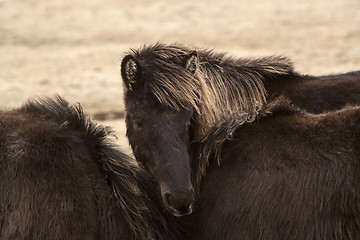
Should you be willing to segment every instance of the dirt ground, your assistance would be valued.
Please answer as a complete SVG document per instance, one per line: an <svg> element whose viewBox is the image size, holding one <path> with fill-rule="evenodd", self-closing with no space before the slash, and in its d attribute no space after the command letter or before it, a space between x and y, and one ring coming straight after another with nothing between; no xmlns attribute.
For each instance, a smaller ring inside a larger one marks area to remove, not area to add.
<svg viewBox="0 0 360 240"><path fill-rule="evenodd" d="M38 96L59 94L72 103L80 102L84 107L85 111L103 124L111 125L116 129L120 144L126 152L131 153L125 135L124 110L121 78L119 74L119 65L124 53L130 49L157 42L172 43L176 42L190 46L198 46L228 52L232 55L242 57L251 57L278 54L289 56L293 60L296 70L302 73L318 75L351 71L360 69L360 0L261 0L257 1L243 0L222 1L208 0L157 1L151 0L88 0L84 1L72 0L0 0L0 108L7 109L20 106L29 98Z"/></svg>

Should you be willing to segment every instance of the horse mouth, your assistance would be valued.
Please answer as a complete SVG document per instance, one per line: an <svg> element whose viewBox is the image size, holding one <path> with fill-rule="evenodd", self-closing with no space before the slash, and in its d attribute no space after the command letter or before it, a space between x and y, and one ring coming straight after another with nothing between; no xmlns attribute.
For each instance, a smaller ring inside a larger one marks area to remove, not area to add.
<svg viewBox="0 0 360 240"><path fill-rule="evenodd" d="M165 206L165 207L172 215L176 217L180 217L184 216L189 215L192 213L192 206L189 206L186 210L185 208L177 209L174 208L170 206Z"/></svg>

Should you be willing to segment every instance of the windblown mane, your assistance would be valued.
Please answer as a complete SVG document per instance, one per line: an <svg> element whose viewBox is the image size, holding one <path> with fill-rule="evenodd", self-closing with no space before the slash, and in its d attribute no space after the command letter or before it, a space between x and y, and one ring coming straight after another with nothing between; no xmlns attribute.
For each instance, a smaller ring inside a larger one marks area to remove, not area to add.
<svg viewBox="0 0 360 240"><path fill-rule="evenodd" d="M221 165L221 154L222 148L226 141L232 140L235 132L238 128L250 123L252 123L262 118L276 114L292 114L296 113L303 114L307 113L293 105L290 100L282 96L280 96L272 101L264 104L263 108L259 111L257 115L250 115L246 113L229 115L228 118L209 129L207 133L195 141L192 151L192 166L193 172L192 177L192 181L194 185L194 189L199 189L200 184L202 177L206 175L206 170L210 163Z"/></svg>
<svg viewBox="0 0 360 240"><path fill-rule="evenodd" d="M124 214L124 218L132 231L136 239L176 239L175 234L174 227L169 227L163 216L160 201L155 201L156 194L152 193L152 188L145 186L141 181L151 184L149 176L142 170L134 164L134 160L124 154L112 143L108 137L109 133L107 128L92 121L83 112L82 107L78 104L74 106L70 106L68 102L59 96L54 99L50 98L30 101L19 110L27 113L37 112L43 117L56 120L61 127L70 128L77 132L85 142L88 148L96 157L99 167L104 174L107 182L112 188L115 197Z"/></svg>
<svg viewBox="0 0 360 240"><path fill-rule="evenodd" d="M200 137L207 132L209 128L224 120L230 115L234 115L245 112L251 115L255 115L266 101L266 90L263 83L264 78L271 78L280 75L293 74L293 69L290 60L284 57L278 57L274 56L255 59L236 59L228 56L224 53L216 53L210 50L185 48L179 45L174 45L154 44L156 45L145 46L139 50L132 50L133 57L140 63L144 84L160 103L175 109L186 108L192 107L196 110L197 114L195 121L197 126L197 137ZM184 68L184 58L196 49L198 55L199 65L194 75Z"/></svg>

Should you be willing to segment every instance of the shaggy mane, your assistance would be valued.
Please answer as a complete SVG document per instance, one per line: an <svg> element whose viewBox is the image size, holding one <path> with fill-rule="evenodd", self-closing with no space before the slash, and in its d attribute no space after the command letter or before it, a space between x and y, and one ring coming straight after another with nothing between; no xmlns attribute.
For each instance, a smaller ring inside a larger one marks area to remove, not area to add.
<svg viewBox="0 0 360 240"><path fill-rule="evenodd" d="M175 239L173 229L176 227L169 227L167 222L162 217L162 209L148 199L154 200L156 195L150 191L151 188L144 186L142 181L146 181L148 185L150 177L143 171L134 165L134 160L123 153L112 143L108 137L109 133L108 128L91 121L89 117L84 114L81 105L70 106L68 102L57 95L54 99L50 98L30 101L19 110L23 112L40 114L44 118L54 119L61 127L70 128L80 133L87 145L92 151L96 150L99 167L105 174L107 181L112 188L114 196L124 213L124 217L137 239Z"/></svg>
<svg viewBox="0 0 360 240"><path fill-rule="evenodd" d="M174 45L154 44L156 45L145 46L138 50L132 49L130 54L140 63L143 83L160 103L166 106L176 109L193 107L197 113L196 121L197 123L196 136L200 137L207 132L210 128L218 123L223 121L230 115L236 115L245 112L249 114L256 114L266 101L266 97L267 93L263 83L264 78L268 79L280 75L293 74L293 69L291 61L287 58L274 56L254 59L236 59L223 53L216 53L211 50L196 48L199 64L197 71L193 74L186 70L184 66L184 58L195 50L178 45Z"/></svg>

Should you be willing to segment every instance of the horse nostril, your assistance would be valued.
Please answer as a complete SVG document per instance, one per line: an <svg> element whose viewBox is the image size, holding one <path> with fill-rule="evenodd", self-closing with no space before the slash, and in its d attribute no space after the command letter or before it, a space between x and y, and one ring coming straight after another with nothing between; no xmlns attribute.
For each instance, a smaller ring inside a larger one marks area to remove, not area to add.
<svg viewBox="0 0 360 240"><path fill-rule="evenodd" d="M167 207L172 207L170 201L170 199L169 199L171 195L168 193L166 193L164 199L164 203L166 206Z"/></svg>

